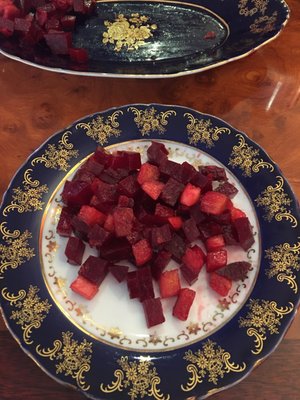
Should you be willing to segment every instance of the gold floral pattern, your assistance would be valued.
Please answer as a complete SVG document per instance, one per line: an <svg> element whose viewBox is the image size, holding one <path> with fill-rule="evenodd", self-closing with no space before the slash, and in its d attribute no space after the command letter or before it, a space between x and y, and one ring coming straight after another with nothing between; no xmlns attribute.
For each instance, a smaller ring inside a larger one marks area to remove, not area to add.
<svg viewBox="0 0 300 400"><path fill-rule="evenodd" d="M2 222L0 225L0 230L2 237L6 244L0 244L0 277L3 272L8 268L14 269L18 267L28 261L35 256L34 249L29 247L29 243L28 240L32 238L32 234L26 229L22 234L18 229L12 232L8 230L6 226L6 222Z"/></svg>
<svg viewBox="0 0 300 400"><path fill-rule="evenodd" d="M166 129L165 127L168 123L168 118L172 115L176 116L176 112L174 110L170 110L163 112L158 113L158 111L153 107L147 108L144 110L139 110L134 107L129 107L127 111L132 111L135 115L134 121L139 129L142 136L149 136L151 132L157 132L161 134L165 133Z"/></svg>
<svg viewBox="0 0 300 400"><path fill-rule="evenodd" d="M112 44L115 46L114 49L116 52L120 52L122 48L126 48L127 51L131 51L136 50L141 46L146 44L145 40L150 39L153 35L152 31L155 31L158 27L154 24L149 25L149 17L142 15L142 16L138 13L132 13L129 18L125 17L123 14L119 14L113 22L105 20L104 24L107 29L107 31L103 33L103 37L102 42L107 45Z"/></svg>
<svg viewBox="0 0 300 400"><path fill-rule="evenodd" d="M43 357L47 357L51 360L55 360L57 362L56 366L56 374L63 374L66 376L70 376L75 379L79 388L85 391L89 389L90 385L86 384L84 374L90 370L90 366L92 350L92 343L85 339L80 343L76 340L73 339L73 333L69 331L62 333L62 340L55 340L53 344L53 348L46 348L48 349L41 348L41 345L37 345L36 350L37 354Z"/></svg>
<svg viewBox="0 0 300 400"><path fill-rule="evenodd" d="M240 15L248 16L252 16L258 12L264 15L265 11L266 11L269 0L240 0L238 6ZM248 5L250 2L251 6L249 7Z"/></svg>
<svg viewBox="0 0 300 400"><path fill-rule="evenodd" d="M202 383L204 378L207 377L209 382L217 385L219 379L222 379L226 373L233 372L241 372L245 370L246 364L239 365L232 362L230 363L231 355L211 340L208 340L203 344L202 349L197 350L194 354L191 350L188 350L183 358L190 363L187 367L187 371L191 374L188 381L185 385L181 385L182 390L187 391L194 389L197 384Z"/></svg>
<svg viewBox="0 0 300 400"><path fill-rule="evenodd" d="M291 303L285 307L278 307L276 301L271 301L255 299L251 299L247 306L250 310L244 318L242 316L239 320L239 324L240 328L247 328L247 336L254 336L255 349L250 351L254 354L259 354L263 351L263 346L268 334L272 335L275 334L279 334L279 328L283 317L288 314L294 309L294 305Z"/></svg>
<svg viewBox="0 0 300 400"><path fill-rule="evenodd" d="M46 149L43 155L35 158L32 160L31 165L33 166L38 163L43 163L46 168L57 169L61 171L67 171L70 167L69 161L73 158L77 158L79 154L78 150L74 149L74 145L71 143L69 143L69 136L73 133L67 130L62 136L62 138L58 141L58 145L54 144L48 144Z"/></svg>
<svg viewBox="0 0 300 400"><path fill-rule="evenodd" d="M275 25L277 18L278 15L276 11L270 16L259 16L261 17L255 19L254 23L250 25L250 32L256 34L262 34L270 32L274 30L275 29Z"/></svg>
<svg viewBox="0 0 300 400"><path fill-rule="evenodd" d="M220 128L213 125L210 119L196 119L193 115L189 113L185 113L184 116L188 118L189 122L187 126L186 126L189 139L189 143L192 144L197 145L199 142L205 144L206 148L211 148L214 146L214 142L219 140L219 136L224 133L230 134L231 132L229 128L223 127Z"/></svg>
<svg viewBox="0 0 300 400"><path fill-rule="evenodd" d="M287 283L296 294L298 290L298 287L296 281L295 271L300 271L300 241L294 245L290 245L289 243L280 244L270 248L265 251L265 258L269 260L270 264L269 269L266 270L266 275L270 278L277 276L277 280L280 282L286 281Z"/></svg>
<svg viewBox="0 0 300 400"><path fill-rule="evenodd" d="M245 138L241 134L237 134L239 141L238 145L233 146L232 152L229 159L228 165L232 166L233 168L238 167L243 171L243 176L251 177L253 172L257 173L262 168L269 168L271 173L274 171L274 167L269 162L263 161L263 159L259 157L259 150L254 148L245 142Z"/></svg>
<svg viewBox="0 0 300 400"><path fill-rule="evenodd" d="M23 331L23 339L26 344L32 344L33 342L30 338L33 329L37 329L40 328L43 321L46 317L52 305L48 303L48 299L42 301L38 295L39 289L35 286L31 285L27 294L24 290L20 290L17 295L11 294L7 291L7 288L3 288L1 293L4 299L10 302L10 304L15 308L12 312L10 319L14 320L18 326L19 324Z"/></svg>
<svg viewBox="0 0 300 400"><path fill-rule="evenodd" d="M94 140L101 145L103 145L108 142L108 138L112 136L119 137L121 133L121 129L118 129L120 124L117 120L118 117L124 113L120 110L116 111L105 119L99 115L89 123L78 123L75 129L82 128L86 131L86 135L90 137Z"/></svg>
<svg viewBox="0 0 300 400"><path fill-rule="evenodd" d="M7 216L8 212L16 210L20 213L27 212L38 211L42 210L45 203L41 200L43 195L49 191L47 185L40 185L40 182L37 180L32 180L31 175L32 169L27 169L24 173L23 188L19 187L12 189L12 200L10 204L4 208L3 213L4 216Z"/></svg>
<svg viewBox="0 0 300 400"><path fill-rule="evenodd" d="M255 200L257 206L263 207L265 212L264 219L270 222L274 219L279 222L285 219L291 222L293 228L295 228L298 223L296 218L292 215L291 210L287 208L291 205L292 201L285 192L283 187L284 181L281 176L277 176L277 183L274 187L269 185Z"/></svg>
<svg viewBox="0 0 300 400"><path fill-rule="evenodd" d="M115 381L108 385L101 383L100 388L101 391L107 393L111 393L115 391L119 391L121 392L127 389L127 393L132 400L145 397L146 396L153 397L158 400L169 400L170 396L168 395L163 395L158 387L161 381L150 357L146 357L140 356L138 361L129 361L127 356L124 356L117 360L120 367L120 369L115 370L114 375L116 379Z"/></svg>

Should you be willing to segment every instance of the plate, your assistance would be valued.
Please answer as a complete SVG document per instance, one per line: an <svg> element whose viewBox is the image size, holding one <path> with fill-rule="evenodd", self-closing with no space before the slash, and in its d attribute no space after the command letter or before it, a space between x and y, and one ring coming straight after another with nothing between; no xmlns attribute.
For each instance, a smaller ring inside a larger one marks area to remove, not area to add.
<svg viewBox="0 0 300 400"><path fill-rule="evenodd" d="M59 382L76 387L89 397L97 399L136 399L141 398L170 399L203 398L237 383L277 347L294 317L299 305L299 273L300 250L299 205L289 185L280 170L262 149L244 134L218 118L180 106L151 104L133 104L100 112L77 121L52 137L33 153L15 175L5 195L1 208L0 233L0 295L2 312L8 328L21 347L42 369ZM176 321L171 316L172 302L168 300L163 304L167 322L147 330L140 302L129 301L125 284L117 285L110 276L103 283L99 295L89 303L70 291L69 284L77 274L77 268L67 264L63 255L64 239L58 237L55 230L61 207L60 193L65 180L71 178L78 167L99 145L114 149L138 150L143 156L152 139L161 141L169 148L171 159L179 161L187 160L195 166L211 163L225 166L230 181L238 186L239 193L233 202L247 212L255 233L255 243L248 252L229 251L232 261L242 258L251 260L252 268L246 280L234 285L227 297L219 297L207 287L206 279L200 279L194 284L198 296L187 321Z"/></svg>
<svg viewBox="0 0 300 400"><path fill-rule="evenodd" d="M73 36L73 46L87 48L89 55L88 65L73 64L66 56L53 56L42 42L39 46L22 48L14 37L8 39L0 37L0 51L6 56L33 66L48 70L80 75L151 78L179 76L199 72L246 56L278 35L289 18L289 10L287 4L280 0L266 0L253 2L252 0L228 0L226 3L222 0L211 1L207 0L197 0L188 2L172 1L117 1L98 1L95 13L85 21L79 23Z"/></svg>

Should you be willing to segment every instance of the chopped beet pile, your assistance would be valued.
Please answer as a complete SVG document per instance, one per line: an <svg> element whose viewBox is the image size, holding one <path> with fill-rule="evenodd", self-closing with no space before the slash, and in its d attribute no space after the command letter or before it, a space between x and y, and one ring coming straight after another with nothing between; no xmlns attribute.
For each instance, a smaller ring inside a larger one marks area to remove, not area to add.
<svg viewBox="0 0 300 400"><path fill-rule="evenodd" d="M225 169L213 165L201 167L197 170L187 162L180 164L168 159L168 151L162 143L152 142L147 151L148 161L142 164L139 153L125 151L107 152L99 146L94 153L80 168L72 180L65 182L62 194L64 205L57 227L58 234L69 238L65 251L68 262L74 265L80 265L78 276L71 286L72 290L89 300L95 296L107 274L111 273L117 282L126 282L130 299L137 299L142 303L148 327L164 322L162 299L174 297L173 315L180 320L186 320L196 295L195 291L183 285L190 286L198 279L200 272L205 265L209 285L219 296L227 296L232 286L232 281L244 280L251 266L247 261L240 261L227 264L228 245L238 245L246 251L253 245L254 239L251 225L245 213L233 205L232 199L238 191L227 179ZM83 256L86 245L98 250L98 257L90 256L83 262ZM166 268L172 258L181 267L170 269ZM155 286L159 288L160 296L155 298ZM133 267L121 265L123 261L129 261Z"/></svg>
<svg viewBox="0 0 300 400"><path fill-rule="evenodd" d="M72 61L83 64L87 62L88 58L87 50L83 48L74 48L72 45L72 34L77 23L80 22L94 11L96 0L0 0L0 34L6 37L13 36L18 39L21 48L32 47L39 44L46 44L54 55L60 55L69 56Z"/></svg>

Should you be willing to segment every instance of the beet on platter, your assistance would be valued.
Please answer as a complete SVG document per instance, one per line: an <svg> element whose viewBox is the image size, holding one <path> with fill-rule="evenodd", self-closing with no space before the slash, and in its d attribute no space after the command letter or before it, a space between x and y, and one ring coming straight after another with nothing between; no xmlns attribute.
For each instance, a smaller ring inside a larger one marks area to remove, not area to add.
<svg viewBox="0 0 300 400"><path fill-rule="evenodd" d="M0 226L1 237L0 296L3 315L9 329L21 346L47 373L60 382L71 384L89 397L99 399L183 399L194 396L203 398L245 378L255 365L275 349L292 321L299 303L299 208L293 193L279 169L262 149L245 135L218 118L179 106L134 104L112 109L83 118L52 137L33 153L15 175L3 199Z"/></svg>

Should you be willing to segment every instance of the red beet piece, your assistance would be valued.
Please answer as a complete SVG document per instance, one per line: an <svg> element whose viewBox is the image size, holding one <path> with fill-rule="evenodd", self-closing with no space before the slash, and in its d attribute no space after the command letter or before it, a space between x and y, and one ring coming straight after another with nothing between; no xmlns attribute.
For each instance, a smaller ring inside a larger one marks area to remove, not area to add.
<svg viewBox="0 0 300 400"><path fill-rule="evenodd" d="M231 224L231 215L230 210L225 210L222 214L216 215L210 215L210 220L213 221L214 221L221 225L226 225Z"/></svg>
<svg viewBox="0 0 300 400"><path fill-rule="evenodd" d="M68 263L76 265L80 265L82 261L83 254L85 249L85 245L84 244L79 238L75 237L70 237L68 240L65 250L65 254L67 258Z"/></svg>
<svg viewBox="0 0 300 400"><path fill-rule="evenodd" d="M63 207L61 212L59 220L57 226L56 230L59 235L64 237L68 237L71 236L72 232L72 227L71 223L72 217L73 216L71 210L66 207Z"/></svg>
<svg viewBox="0 0 300 400"><path fill-rule="evenodd" d="M102 147L98 146L96 150L93 155L93 156L97 162L105 166L108 166L112 157L113 156Z"/></svg>
<svg viewBox="0 0 300 400"><path fill-rule="evenodd" d="M159 282L160 293L162 298L166 298L174 296L176 296L179 292L181 288L179 276L178 269L172 269L174 270L165 271L160 275Z"/></svg>
<svg viewBox="0 0 300 400"><path fill-rule="evenodd" d="M181 273L186 282L191 286L198 278L199 273L195 273L190 269L188 268L184 265L183 264L180 268Z"/></svg>
<svg viewBox="0 0 300 400"><path fill-rule="evenodd" d="M69 47L69 51L70 59L75 62L81 64L86 64L88 61L89 56L87 50L83 48L77 48Z"/></svg>
<svg viewBox="0 0 300 400"><path fill-rule="evenodd" d="M125 237L131 233L133 229L134 216L132 208L121 207L114 209L113 213L115 232L116 236L119 237Z"/></svg>
<svg viewBox="0 0 300 400"><path fill-rule="evenodd" d="M76 173L72 181L81 181L86 182L90 184L92 183L95 177L95 176L92 172L85 170L87 169L81 168L76 172Z"/></svg>
<svg viewBox="0 0 300 400"><path fill-rule="evenodd" d="M181 217L177 216L172 216L174 217L170 217L169 216L168 221L173 228L174 230L178 230L182 227L183 223L183 221Z"/></svg>
<svg viewBox="0 0 300 400"><path fill-rule="evenodd" d="M214 181L226 181L227 179L226 172L224 168L213 165L209 165L201 168L201 173L204 175L210 175Z"/></svg>
<svg viewBox="0 0 300 400"><path fill-rule="evenodd" d="M217 251L209 252L207 253L206 262L206 268L207 272L212 272L224 267L227 263L227 253L226 249L222 249Z"/></svg>
<svg viewBox="0 0 300 400"><path fill-rule="evenodd" d="M140 290L138 278L137 273L137 271L132 271L127 273L127 284L129 295L129 296L131 299L135 298L139 298L140 294Z"/></svg>
<svg viewBox="0 0 300 400"><path fill-rule="evenodd" d="M139 192L140 188L139 184L138 184L136 175L129 175L129 176L123 179L119 182L118 188L121 193L129 197L133 197Z"/></svg>
<svg viewBox="0 0 300 400"><path fill-rule="evenodd" d="M66 181L64 187L63 191L61 196L64 203L65 204L71 206L80 206L86 204L88 204L92 196L92 192L91 187L87 182L75 181L74 182Z"/></svg>
<svg viewBox="0 0 300 400"><path fill-rule="evenodd" d="M200 233L194 220L194 219L191 218L183 222L182 229L186 237L189 242L193 242L195 240L199 237Z"/></svg>
<svg viewBox="0 0 300 400"><path fill-rule="evenodd" d="M151 266L151 271L152 275L155 280L159 280L159 278L161 274L170 261L171 259L171 253L167 251L163 250L159 252L158 252L154 260L152 261Z"/></svg>
<svg viewBox="0 0 300 400"><path fill-rule="evenodd" d="M162 323L166 320L163 314L162 306L160 298L151 298L143 301L143 307L148 328Z"/></svg>
<svg viewBox="0 0 300 400"><path fill-rule="evenodd" d="M54 17L51 17L50 19L46 21L45 25L45 29L47 32L51 30L54 30L61 31L62 26L61 25L60 20Z"/></svg>
<svg viewBox="0 0 300 400"><path fill-rule="evenodd" d="M71 47L72 41L72 37L70 32L49 31L48 33L44 34L44 38L45 38L47 44L51 50L53 54L61 55L65 55L69 54L69 48Z"/></svg>
<svg viewBox="0 0 300 400"><path fill-rule="evenodd" d="M91 228L89 229L88 234L88 241L90 246L92 247L101 248L102 245L111 237L111 233L106 230L101 226L96 224Z"/></svg>
<svg viewBox="0 0 300 400"><path fill-rule="evenodd" d="M58 10L61 10L66 12L70 7L70 1L68 0L53 0L53 2Z"/></svg>
<svg viewBox="0 0 300 400"><path fill-rule="evenodd" d="M225 297L226 296L227 296L230 290L232 285L232 281L229 279L218 274L214 272L213 272L209 274L209 284L212 289L220 295Z"/></svg>
<svg viewBox="0 0 300 400"><path fill-rule="evenodd" d="M132 251L130 243L124 238L113 238L113 239L106 241L101 247L100 253L101 257L106 259L109 261L114 262L118 262L122 260L127 260L132 258Z"/></svg>
<svg viewBox="0 0 300 400"><path fill-rule="evenodd" d="M161 199L167 204L171 206L175 205L180 195L184 188L184 185L179 182L175 179L171 177L172 178L169 178L161 194Z"/></svg>
<svg viewBox="0 0 300 400"><path fill-rule="evenodd" d="M201 224L207 219L207 215L200 211L200 205L198 204L193 205L195 206L190 207L188 211L189 211L190 216L193 218L197 225L200 224Z"/></svg>
<svg viewBox="0 0 300 400"><path fill-rule="evenodd" d="M142 184L142 188L144 192L148 194L153 200L157 200L161 193L164 187L164 183L157 181L147 181Z"/></svg>
<svg viewBox="0 0 300 400"><path fill-rule="evenodd" d="M72 217L71 224L74 234L81 239L85 241L87 241L87 235L89 231L89 226L75 215L76 216Z"/></svg>
<svg viewBox="0 0 300 400"><path fill-rule="evenodd" d="M66 15L61 18L61 23L64 30L69 31L73 31L75 27L76 20L76 16L70 15Z"/></svg>
<svg viewBox="0 0 300 400"><path fill-rule="evenodd" d="M193 272L193 274L197 276L200 272L204 264L205 260L205 255L201 248L197 245L195 245L191 247L186 249L184 256L182 257L182 261L185 266Z"/></svg>
<svg viewBox="0 0 300 400"><path fill-rule="evenodd" d="M152 246L155 247L168 242L172 239L172 233L168 224L167 224L160 227L156 227L152 228L151 241Z"/></svg>
<svg viewBox="0 0 300 400"><path fill-rule="evenodd" d="M104 165L103 165L98 162L97 161L93 155L86 161L82 167L82 169L84 169L92 173L97 177L99 177L103 171L104 167Z"/></svg>
<svg viewBox="0 0 300 400"><path fill-rule="evenodd" d="M242 280L242 281L247 278L247 274L251 268L251 264L249 262L243 261L237 261L239 262L234 262L227 265L223 268L222 268L215 272L219 273L218 274L223 276L234 281L237 281Z"/></svg>
<svg viewBox="0 0 300 400"><path fill-rule="evenodd" d="M140 169L141 165L141 158L140 153L137 152L133 152L127 151L128 163L128 169L131 171L136 171L134 170Z"/></svg>
<svg viewBox="0 0 300 400"><path fill-rule="evenodd" d="M115 264L111 264L109 267L109 270L114 277L119 283L123 281L124 281L127 276L129 268L128 266Z"/></svg>
<svg viewBox="0 0 300 400"><path fill-rule="evenodd" d="M108 214L104 224L104 229L108 231L109 232L114 233L115 229L114 223L114 219L112 214Z"/></svg>
<svg viewBox="0 0 300 400"><path fill-rule="evenodd" d="M108 261L94 256L89 256L86 261L82 264L79 270L78 274L82 276L94 284L98 286L101 284L107 274L108 270Z"/></svg>
<svg viewBox="0 0 300 400"><path fill-rule="evenodd" d="M111 213L114 207L114 204L112 203L104 203L100 201L96 195L93 195L91 198L89 205L92 207L96 208L98 210L107 215L107 214Z"/></svg>
<svg viewBox="0 0 300 400"><path fill-rule="evenodd" d="M241 210L237 208L234 207L230 210L231 220L234 221L239 218L245 218L246 216L246 214Z"/></svg>
<svg viewBox="0 0 300 400"><path fill-rule="evenodd" d="M134 199L132 198L130 198L124 195L120 195L118 201L118 206L121 207L126 207L133 208L134 206Z"/></svg>
<svg viewBox="0 0 300 400"><path fill-rule="evenodd" d="M175 304L173 308L173 316L174 316L183 321L186 321L188 317L189 312L194 300L196 293L194 290L188 288L184 288L180 290L178 297Z"/></svg>
<svg viewBox="0 0 300 400"><path fill-rule="evenodd" d="M0 17L0 34L1 32L4 36L9 37L13 35L14 29L14 22L8 19Z"/></svg>
<svg viewBox="0 0 300 400"><path fill-rule="evenodd" d="M238 193L238 189L232 184L227 181L225 181L216 188L215 191L219 192L224 194L230 198L232 198Z"/></svg>
<svg viewBox="0 0 300 400"><path fill-rule="evenodd" d="M106 216L105 214L99 211L95 208L88 205L82 205L80 209L78 216L81 220L87 224L87 225L92 226L96 224L101 225L105 222Z"/></svg>
<svg viewBox="0 0 300 400"><path fill-rule="evenodd" d="M117 190L117 186L116 185L108 184L104 182L97 178L95 178L92 184L92 189L95 195L96 195L100 202L109 204L116 203L118 196Z"/></svg>
<svg viewBox="0 0 300 400"><path fill-rule="evenodd" d="M222 234L223 231L221 225L213 221L209 221L209 222L200 223L198 226L200 232L200 236L203 241L205 241L210 237L215 235Z"/></svg>
<svg viewBox="0 0 300 400"><path fill-rule="evenodd" d="M180 199L180 203L186 206L190 207L197 203L200 197L201 189L189 183L188 183L184 189L181 195Z"/></svg>
<svg viewBox="0 0 300 400"><path fill-rule="evenodd" d="M225 247L225 243L223 235L214 235L216 236L212 236L206 240L205 245L206 248L208 252L219 250Z"/></svg>
<svg viewBox="0 0 300 400"><path fill-rule="evenodd" d="M200 210L205 213L215 215L219 215L221 214L227 209L228 205L228 197L225 195L221 193L212 191L209 191L204 194L200 201Z"/></svg>
<svg viewBox="0 0 300 400"><path fill-rule="evenodd" d="M253 245L254 241L254 237L253 235L251 226L249 221L247 217L243 217L245 218L238 218L234 220L233 225L237 233L238 239L239 242L242 248L246 251Z"/></svg>
<svg viewBox="0 0 300 400"><path fill-rule="evenodd" d="M178 163L167 159L165 159L165 160L161 162L159 167L160 171L160 173L168 177L177 177L178 180L181 180L182 171L181 164Z"/></svg>
<svg viewBox="0 0 300 400"><path fill-rule="evenodd" d="M4 7L3 14L3 18L8 19L14 21L14 19L20 16L21 14L21 12L18 7L17 7L13 4L6 4Z"/></svg>
<svg viewBox="0 0 300 400"><path fill-rule="evenodd" d="M164 145L164 144L157 142L153 141L147 150L148 160L152 163L158 165L160 165L163 161L167 159L168 151Z"/></svg>
<svg viewBox="0 0 300 400"><path fill-rule="evenodd" d="M204 39L207 40L213 39L216 38L216 33L213 31L209 31L204 35Z"/></svg>
<svg viewBox="0 0 300 400"><path fill-rule="evenodd" d="M97 293L99 289L99 287L83 277L84 276L79 276L71 283L70 287L74 292L87 299L87 300L91 300Z"/></svg>
<svg viewBox="0 0 300 400"><path fill-rule="evenodd" d="M146 299L150 298L154 298L154 294L153 283L152 279L151 270L149 266L145 266L137 270L137 275L140 293L139 297L140 301L144 301Z"/></svg>
<svg viewBox="0 0 300 400"><path fill-rule="evenodd" d="M194 185L200 188L202 193L213 190L212 189L212 178L208 176L203 175L201 172L196 172L198 173L194 176L192 178L190 182Z"/></svg>
<svg viewBox="0 0 300 400"><path fill-rule="evenodd" d="M152 257L152 250L150 245L147 239L143 239L138 242L132 245L132 249L136 264L138 267L144 264L149 261Z"/></svg>
<svg viewBox="0 0 300 400"><path fill-rule="evenodd" d="M30 29L32 25L32 21L25 18L15 18L14 23L14 27L15 31L24 32L29 32Z"/></svg>
<svg viewBox="0 0 300 400"><path fill-rule="evenodd" d="M158 167L149 163L143 163L141 167L137 177L137 180L140 185L148 181L153 181L158 180L160 173Z"/></svg>
<svg viewBox="0 0 300 400"><path fill-rule="evenodd" d="M38 23L41 27L44 26L48 19L54 15L56 11L56 7L55 7L54 3L49 3L42 6L38 7L37 6L35 17Z"/></svg>
<svg viewBox="0 0 300 400"><path fill-rule="evenodd" d="M175 233L172 238L170 242L166 243L164 246L165 249L171 253L173 257L176 261L180 261L185 252L186 245L184 241L181 236L180 236Z"/></svg>
<svg viewBox="0 0 300 400"><path fill-rule="evenodd" d="M224 239L226 245L238 245L238 239L237 234L233 226L231 225L223 225L221 228Z"/></svg>
<svg viewBox="0 0 300 400"><path fill-rule="evenodd" d="M181 181L183 184L187 184L189 182L196 176L198 172L197 171L192 165L187 162L183 162L181 166Z"/></svg>
<svg viewBox="0 0 300 400"><path fill-rule="evenodd" d="M175 213L174 209L171 208L166 206L159 203L156 203L155 210L155 215L164 218L166 222L169 216L170 217L171 217L175 215Z"/></svg>

